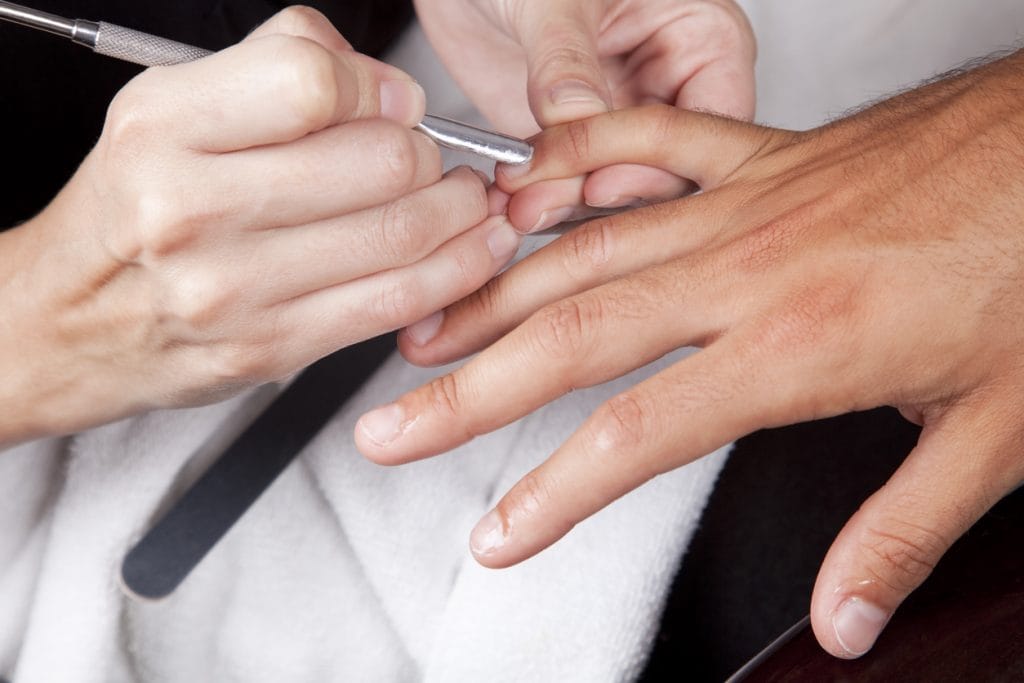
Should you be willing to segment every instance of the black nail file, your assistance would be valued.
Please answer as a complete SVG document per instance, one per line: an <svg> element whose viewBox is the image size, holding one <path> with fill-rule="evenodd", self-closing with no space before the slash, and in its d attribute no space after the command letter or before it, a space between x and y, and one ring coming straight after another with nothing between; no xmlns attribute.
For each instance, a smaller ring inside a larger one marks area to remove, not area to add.
<svg viewBox="0 0 1024 683"><path fill-rule="evenodd" d="M122 584L135 596L148 599L160 599L172 593L246 511L395 349L395 335L389 334L341 350L311 365L258 417L126 555L121 568Z"/></svg>

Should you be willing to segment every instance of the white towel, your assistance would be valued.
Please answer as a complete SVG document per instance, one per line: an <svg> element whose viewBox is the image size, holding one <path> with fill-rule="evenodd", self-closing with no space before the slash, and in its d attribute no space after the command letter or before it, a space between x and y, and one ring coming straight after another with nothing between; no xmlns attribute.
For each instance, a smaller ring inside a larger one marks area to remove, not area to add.
<svg viewBox="0 0 1024 683"><path fill-rule="evenodd" d="M245 398L203 409L159 412L98 429L74 440L64 484L54 505L37 583L25 572L5 572L0 599L4 605L31 605L25 640L16 656L1 663L18 683L37 681L354 680L621 680L636 675L648 651L664 594L724 458L722 453L665 476L583 524L551 550L520 566L500 571L481 569L467 552L467 535L473 524L508 486L548 455L599 402L640 378L634 377L573 395L515 424L441 458L399 468L381 468L356 453L350 433L361 412L427 380L435 371L415 369L394 355L173 596L160 603L137 601L122 594L116 576L122 556L167 494L188 459L215 432L243 412ZM25 468L45 443L13 453ZM38 533L46 534L43 514Z"/></svg>

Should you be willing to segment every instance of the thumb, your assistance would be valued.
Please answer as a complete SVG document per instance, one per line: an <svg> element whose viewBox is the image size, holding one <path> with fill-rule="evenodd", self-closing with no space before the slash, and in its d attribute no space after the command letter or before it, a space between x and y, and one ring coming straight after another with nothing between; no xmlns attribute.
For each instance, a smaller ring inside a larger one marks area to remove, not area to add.
<svg viewBox="0 0 1024 683"><path fill-rule="evenodd" d="M819 573L812 597L811 618L815 634L822 647L835 656L850 660L868 652L901 602L926 579L950 545L1020 480L1019 442L1003 433L1011 420L998 424L979 410L972 415L953 407L936 424L926 427L917 446L883 488L870 497L844 527L830 549Z"/></svg>
<svg viewBox="0 0 1024 683"><path fill-rule="evenodd" d="M533 115L542 128L603 113L612 109L611 97L598 56L597 37L602 3L570 0L558 0L550 3L530 3L531 9L524 12L518 31L520 42L526 53L528 77L528 98Z"/></svg>

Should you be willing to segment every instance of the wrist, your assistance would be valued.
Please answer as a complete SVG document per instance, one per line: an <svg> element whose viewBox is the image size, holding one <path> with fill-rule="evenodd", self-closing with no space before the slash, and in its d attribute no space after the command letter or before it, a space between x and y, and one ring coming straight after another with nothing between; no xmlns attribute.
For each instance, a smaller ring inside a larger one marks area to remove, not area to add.
<svg viewBox="0 0 1024 683"><path fill-rule="evenodd" d="M113 329L115 321L98 317L96 291L105 276L97 250L76 241L74 224L60 219L56 203L29 222L0 234L0 309L6 313L0 321L0 374L6 379L0 385L0 447L37 438L61 435L106 422L125 413L125 398L109 384L118 376L95 373L98 359L109 357L114 350L89 341L103 339L103 328Z"/></svg>

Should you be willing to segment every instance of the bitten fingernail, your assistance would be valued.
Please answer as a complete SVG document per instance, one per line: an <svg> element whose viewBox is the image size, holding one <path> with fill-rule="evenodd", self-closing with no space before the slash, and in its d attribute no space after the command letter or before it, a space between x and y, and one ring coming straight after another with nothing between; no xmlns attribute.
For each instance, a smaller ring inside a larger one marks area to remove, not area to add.
<svg viewBox="0 0 1024 683"><path fill-rule="evenodd" d="M481 556L489 555L501 548L505 542L505 531L503 521L497 512L493 510L481 519L473 530L470 537L470 547L474 554Z"/></svg>
<svg viewBox="0 0 1024 683"><path fill-rule="evenodd" d="M418 346L424 346L436 337L442 325L444 318L444 311L439 311L424 319L407 327L406 334L413 343Z"/></svg>
<svg viewBox="0 0 1024 683"><path fill-rule="evenodd" d="M871 649L889 619L889 613L877 606L854 596L847 600L837 609L832 618L832 623L837 641L850 658L861 656Z"/></svg>
<svg viewBox="0 0 1024 683"><path fill-rule="evenodd" d="M361 417L358 423L359 429L374 443L381 446L385 446L392 442L401 434L403 425L405 421L405 411L399 404L390 404L367 413Z"/></svg>

